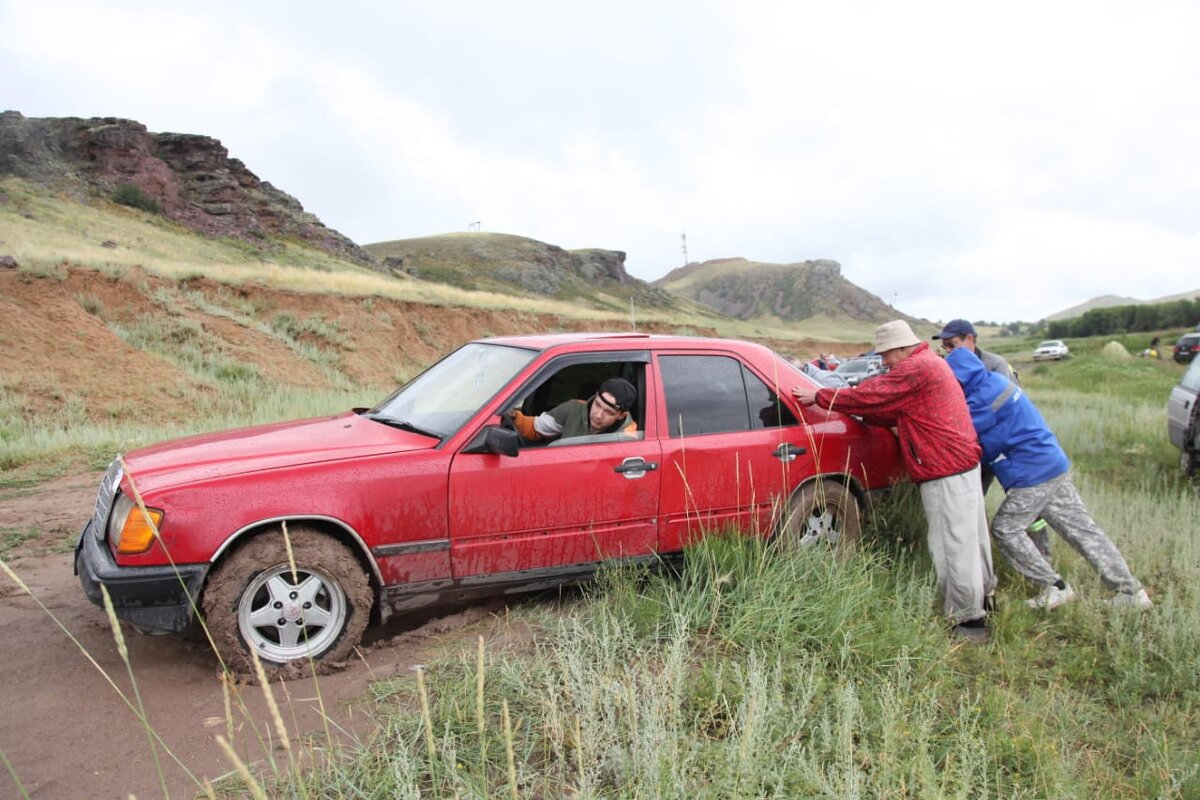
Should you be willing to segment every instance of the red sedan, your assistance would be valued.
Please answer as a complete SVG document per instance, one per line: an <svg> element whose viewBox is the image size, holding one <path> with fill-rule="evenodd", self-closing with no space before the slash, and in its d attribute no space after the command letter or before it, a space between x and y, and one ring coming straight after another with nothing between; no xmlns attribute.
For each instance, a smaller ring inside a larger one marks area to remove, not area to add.
<svg viewBox="0 0 1200 800"><path fill-rule="evenodd" d="M742 341L634 334L568 334L492 338L471 342L450 354L372 409L185 438L129 452L111 464L76 550L76 569L87 595L100 604L100 584L107 586L119 616L141 630L179 633L203 617L225 661L243 669L251 647L269 665L310 658L340 660L357 644L368 621L402 610L484 594L530 589L584 579L607 559L659 561L710 531L727 529L803 542L844 543L857 538L860 506L903 476L893 433L837 413L796 407L791 389L811 380L766 347ZM621 430L527 441L508 422L514 409L532 418L574 402L612 401L597 388L618 377L634 389Z"/></svg>

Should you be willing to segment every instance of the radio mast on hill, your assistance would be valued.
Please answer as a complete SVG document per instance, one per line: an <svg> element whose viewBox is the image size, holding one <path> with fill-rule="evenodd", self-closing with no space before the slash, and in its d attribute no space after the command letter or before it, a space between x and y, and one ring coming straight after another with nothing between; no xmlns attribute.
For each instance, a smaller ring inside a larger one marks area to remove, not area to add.
<svg viewBox="0 0 1200 800"><path fill-rule="evenodd" d="M681 232L682 247L682 251L684 259L683 266L687 266L689 262L688 257L688 253L686 236L686 232Z"/></svg>

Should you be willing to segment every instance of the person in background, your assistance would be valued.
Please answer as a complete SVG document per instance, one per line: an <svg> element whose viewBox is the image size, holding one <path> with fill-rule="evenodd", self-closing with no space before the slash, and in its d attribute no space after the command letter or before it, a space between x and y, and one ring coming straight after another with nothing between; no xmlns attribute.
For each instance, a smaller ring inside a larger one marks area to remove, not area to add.
<svg viewBox="0 0 1200 800"><path fill-rule="evenodd" d="M954 319L947 323L942 330L932 338L941 341L943 350L948 354L958 348L964 348L974 353L989 371L1004 376L1020 386L1019 374L1002 356L980 349L977 344L977 334L973 324L964 319ZM1045 520L1039 517L1031 523L1026 533L1042 555L1049 561L1051 557L1050 533ZM981 480L982 490L985 498L993 480L993 472L984 464L981 469Z"/></svg>
<svg viewBox="0 0 1200 800"><path fill-rule="evenodd" d="M904 464L911 480L918 485L928 525L927 540L953 637L977 644L990 639L985 605L995 586L989 535L979 476L980 449L963 394L949 367L900 319L880 325L875 332L876 350L890 370L852 388L795 387L792 392L798 402L858 416L868 423L896 428Z"/></svg>
<svg viewBox="0 0 1200 800"><path fill-rule="evenodd" d="M1020 385L1019 376L1006 359L997 354L985 351L978 347L976 330L970 322L964 319L953 319L945 325L941 331L932 337L933 340L940 340L944 350L948 353L958 347L965 347L976 355L988 370L1002 375Z"/></svg>
<svg viewBox="0 0 1200 800"><path fill-rule="evenodd" d="M824 387L839 388L844 388L849 386L849 382L842 376L830 369L817 367L812 362L806 362L800 365L800 370Z"/></svg>
<svg viewBox="0 0 1200 800"><path fill-rule="evenodd" d="M1022 575L1041 588L1038 594L1026 602L1031 608L1053 609L1073 599L1075 592L1024 533L1033 519L1042 518L1085 558L1113 593L1110 604L1147 610L1154 605L1139 581L1134 577L1119 550L1089 514L1070 476L1070 461L1038 411L1019 386L990 370L967 348L955 348L945 359L963 390L983 453L983 464L990 466L1007 493L992 521L991 532L1003 557Z"/></svg>

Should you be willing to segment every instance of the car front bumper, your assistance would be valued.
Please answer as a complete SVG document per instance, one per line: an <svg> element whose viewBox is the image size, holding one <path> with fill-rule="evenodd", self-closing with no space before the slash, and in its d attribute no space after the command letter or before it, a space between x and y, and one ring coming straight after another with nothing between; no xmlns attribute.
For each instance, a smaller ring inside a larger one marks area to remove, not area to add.
<svg viewBox="0 0 1200 800"><path fill-rule="evenodd" d="M85 593L93 603L103 606L101 585L107 588L116 616L144 632L165 633L183 632L190 625L208 569L208 564L196 564L156 567L124 567L117 564L108 548L94 534L90 520L81 533L75 555L75 569Z"/></svg>

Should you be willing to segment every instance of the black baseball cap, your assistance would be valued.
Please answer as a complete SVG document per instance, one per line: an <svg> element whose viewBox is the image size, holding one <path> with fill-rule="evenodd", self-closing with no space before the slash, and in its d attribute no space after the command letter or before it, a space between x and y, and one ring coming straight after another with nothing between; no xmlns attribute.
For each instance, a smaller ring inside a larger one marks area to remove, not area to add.
<svg viewBox="0 0 1200 800"><path fill-rule="evenodd" d="M621 378L609 378L602 383L597 391L597 394L609 394L614 400L613 404L619 411L628 411L636 401L637 391L631 383Z"/></svg>

